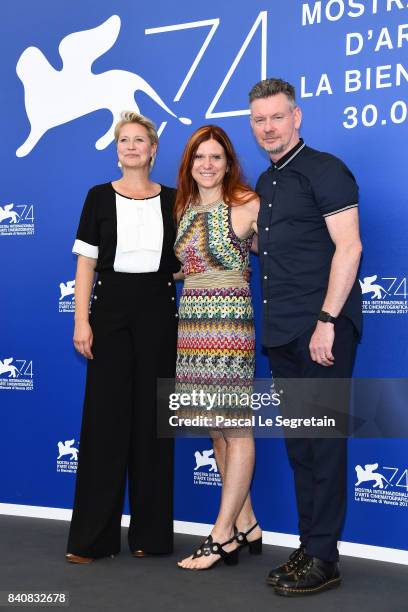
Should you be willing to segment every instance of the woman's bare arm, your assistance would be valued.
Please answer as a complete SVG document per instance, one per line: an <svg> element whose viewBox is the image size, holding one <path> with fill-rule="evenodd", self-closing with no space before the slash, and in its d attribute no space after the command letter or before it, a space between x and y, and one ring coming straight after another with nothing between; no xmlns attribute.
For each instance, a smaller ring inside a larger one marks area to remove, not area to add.
<svg viewBox="0 0 408 612"><path fill-rule="evenodd" d="M89 305L95 273L96 259L78 255L77 268L75 282L75 325L73 342L77 351L89 359L93 359L93 355L91 349L93 341L93 335L91 327L89 323Z"/></svg>

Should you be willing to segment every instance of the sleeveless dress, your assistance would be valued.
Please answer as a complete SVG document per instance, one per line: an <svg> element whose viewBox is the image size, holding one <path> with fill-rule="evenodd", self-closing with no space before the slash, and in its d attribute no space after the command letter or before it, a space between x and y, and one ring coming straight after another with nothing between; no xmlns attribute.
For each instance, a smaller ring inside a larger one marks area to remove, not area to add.
<svg viewBox="0 0 408 612"><path fill-rule="evenodd" d="M182 263L185 280L180 301L176 374L176 389L178 393L190 393L194 390L217 395L210 411L207 403L198 410L196 405L183 409L182 416L205 415L212 418L212 422L205 422L204 426L234 426L228 419L239 417L249 418L251 413L246 402L251 395L254 372L254 359L255 341L253 311L249 286L242 273L248 266L252 235L244 239L238 238L234 232L231 221L231 207L220 201L210 205L189 206L180 221L175 246L175 254ZM216 425L214 418L220 414L225 420L218 419Z"/></svg>

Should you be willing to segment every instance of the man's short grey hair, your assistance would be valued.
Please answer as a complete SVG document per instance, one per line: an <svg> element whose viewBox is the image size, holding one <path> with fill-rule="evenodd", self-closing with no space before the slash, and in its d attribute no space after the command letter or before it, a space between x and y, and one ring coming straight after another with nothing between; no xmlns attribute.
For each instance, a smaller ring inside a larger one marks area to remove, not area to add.
<svg viewBox="0 0 408 612"><path fill-rule="evenodd" d="M277 78L269 78L261 81L254 85L249 94L249 100L250 104L257 99L267 98L282 93L286 96L293 107L296 106L296 95L294 86L284 80Z"/></svg>

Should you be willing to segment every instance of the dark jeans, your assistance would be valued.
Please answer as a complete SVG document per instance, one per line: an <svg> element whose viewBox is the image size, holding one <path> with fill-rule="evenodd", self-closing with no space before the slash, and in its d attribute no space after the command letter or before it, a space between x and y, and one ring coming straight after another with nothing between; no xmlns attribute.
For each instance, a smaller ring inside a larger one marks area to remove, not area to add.
<svg viewBox="0 0 408 612"><path fill-rule="evenodd" d="M306 553L327 561L336 561L338 557L337 542L340 536L344 520L346 504L346 493L347 441L346 437L320 438L297 438L287 437L285 441L290 462L294 473L300 537L301 544L306 547ZM312 361L309 350L309 343L315 327L283 346L268 348L268 355L274 379L322 379L351 378L352 371L358 339L357 333L351 321L345 317L339 317L335 325L335 339L333 347L334 363L331 367L322 366ZM343 400L348 401L348 393ZM342 412L347 413L347 405Z"/></svg>

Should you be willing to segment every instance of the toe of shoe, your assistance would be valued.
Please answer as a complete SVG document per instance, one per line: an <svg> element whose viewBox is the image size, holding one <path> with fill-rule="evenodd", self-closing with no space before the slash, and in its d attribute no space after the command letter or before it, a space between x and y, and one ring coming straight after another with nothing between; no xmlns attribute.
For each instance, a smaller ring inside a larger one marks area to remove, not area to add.
<svg viewBox="0 0 408 612"><path fill-rule="evenodd" d="M139 549L140 550L136 550L131 553L133 557L138 558L142 558L147 556L147 554L145 550Z"/></svg>
<svg viewBox="0 0 408 612"><path fill-rule="evenodd" d="M94 559L90 557L81 556L73 554L68 553L65 557L67 561L71 563L82 564L86 564L90 563L95 560Z"/></svg>

